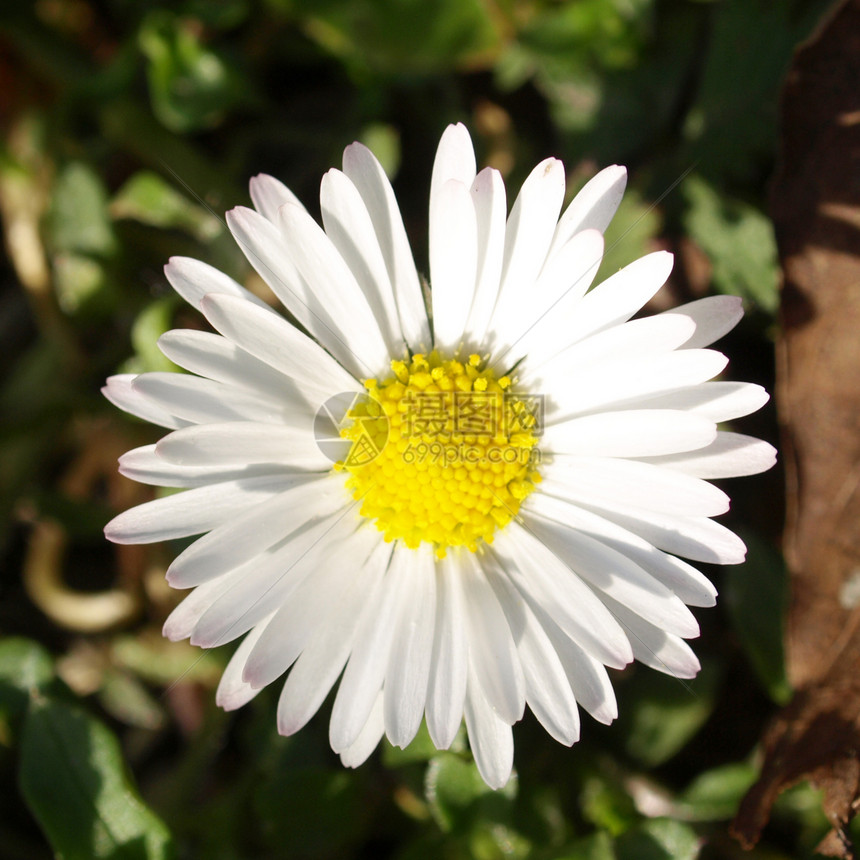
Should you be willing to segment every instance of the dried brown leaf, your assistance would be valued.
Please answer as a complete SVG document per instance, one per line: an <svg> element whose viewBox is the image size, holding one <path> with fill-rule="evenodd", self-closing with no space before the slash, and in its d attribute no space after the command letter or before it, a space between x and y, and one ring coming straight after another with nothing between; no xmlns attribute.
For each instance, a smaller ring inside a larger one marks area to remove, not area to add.
<svg viewBox="0 0 860 860"><path fill-rule="evenodd" d="M860 0L845 0L795 57L783 91L781 163L773 186L772 207L784 278L781 309L783 332L778 348L778 403L784 427L784 457L788 479L788 505L785 542L786 557L793 579L786 642L788 675L797 691L794 701L778 715L763 737L765 757L761 778L744 800L732 829L746 847L756 842L779 792L805 778L824 792L824 810L834 828L818 849L833 856L853 857L845 832L860 795Z"/></svg>

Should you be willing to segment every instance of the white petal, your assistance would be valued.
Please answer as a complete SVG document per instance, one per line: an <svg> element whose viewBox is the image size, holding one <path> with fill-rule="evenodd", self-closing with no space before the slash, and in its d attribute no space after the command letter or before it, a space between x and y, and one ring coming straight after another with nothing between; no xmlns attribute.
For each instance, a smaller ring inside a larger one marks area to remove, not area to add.
<svg viewBox="0 0 860 860"><path fill-rule="evenodd" d="M196 424L212 422L239 421L258 421L263 423L284 424L287 413L285 405L261 394L188 374L168 372L152 372L139 375L132 382L132 389L163 409L185 420Z"/></svg>
<svg viewBox="0 0 860 860"><path fill-rule="evenodd" d="M276 178L266 174L258 174L249 181L250 195L257 211L271 222L276 223L280 207L286 204L296 205L304 208L298 198L286 185Z"/></svg>
<svg viewBox="0 0 860 860"><path fill-rule="evenodd" d="M162 634L171 641L178 641L188 638L202 615L214 602L232 586L232 579L228 576L216 578L193 589L169 615L163 624Z"/></svg>
<svg viewBox="0 0 860 860"><path fill-rule="evenodd" d="M248 561L274 545L310 520L328 516L338 510L346 508L348 500L341 481L333 475L327 474L321 477L295 476L281 483L285 488L282 492L239 514L217 527L183 551L170 565L167 572L167 580L174 587L189 587L226 572Z"/></svg>
<svg viewBox="0 0 860 860"><path fill-rule="evenodd" d="M504 354L510 363L525 355L531 367L539 366L542 361L557 354L560 344L567 343L567 330L578 305L596 275L602 260L603 236L598 231L588 230L573 236L559 252L545 264L532 293L533 303L521 320L519 331L514 339L509 341Z"/></svg>
<svg viewBox="0 0 860 860"><path fill-rule="evenodd" d="M169 463L156 454L156 444L135 448L120 457L118 471L124 476L141 483L157 486L175 488L198 487L210 484L255 477L273 476L279 472L270 465L259 465L255 467L240 466L229 469L222 469L218 467L187 467ZM288 474L285 466L281 474Z"/></svg>
<svg viewBox="0 0 860 860"><path fill-rule="evenodd" d="M526 701L548 733L559 742L569 746L578 739L580 726L577 706L563 667L545 631L528 605L505 577L495 576L489 579L504 610L515 641L524 676Z"/></svg>
<svg viewBox="0 0 860 860"><path fill-rule="evenodd" d="M434 345L455 351L461 341L473 300L476 280L477 252L477 231L474 208L468 187L454 180L449 180L437 192L435 210L430 222L430 254L431 294L433 313Z"/></svg>
<svg viewBox="0 0 860 860"><path fill-rule="evenodd" d="M596 457L645 457L698 449L712 443L717 431L714 423L698 416L671 410L629 410L625 411L601 413L577 418L546 428L540 448L545 452Z"/></svg>
<svg viewBox="0 0 860 860"><path fill-rule="evenodd" d="M321 227L304 210L288 204L279 210L279 224L285 245L301 275L312 287L318 300L325 309L331 322L321 340L346 368L358 376L372 376L387 367L388 351L373 312L384 314L384 307L371 308L365 295L335 247Z"/></svg>
<svg viewBox="0 0 860 860"><path fill-rule="evenodd" d="M148 422L170 429L176 429L187 426L189 422L171 414L138 392L134 390L133 385L136 374L121 374L109 377L106 381L106 385L101 389L102 393L112 404L125 411Z"/></svg>
<svg viewBox="0 0 860 860"><path fill-rule="evenodd" d="M612 602L612 608L627 632L632 645L636 659L640 662L656 670L675 677L687 679L695 677L700 669L700 663L691 649L682 639L648 623L624 606Z"/></svg>
<svg viewBox="0 0 860 860"><path fill-rule="evenodd" d="M502 343L513 342L522 332L522 319L528 313L535 282L544 264L563 198L565 183L563 166L557 159L547 159L536 166L527 178L512 208L506 227L504 263L499 297L490 325Z"/></svg>
<svg viewBox="0 0 860 860"><path fill-rule="evenodd" d="M415 736L421 723L426 704L434 637L436 587L433 551L429 545L423 544L417 550L410 550L406 570L401 573L410 579L410 595L404 604L399 618L395 620L396 627L384 682L384 718L385 732L391 744L401 747L408 745Z"/></svg>
<svg viewBox="0 0 860 860"><path fill-rule="evenodd" d="M271 312L271 310L265 302L244 288L230 277L208 264L191 258L175 256L164 267L165 276L177 293L198 310L204 296L211 294L224 294L233 296L256 305Z"/></svg>
<svg viewBox="0 0 860 860"><path fill-rule="evenodd" d="M471 188L471 195L475 211L478 254L476 287L464 335L472 348L477 349L483 343L498 297L504 254L506 223L506 196L504 183L500 173L492 168L485 168L476 177Z"/></svg>
<svg viewBox="0 0 860 860"><path fill-rule="evenodd" d="M351 746L340 754L341 763L347 767L354 768L361 765L377 747L384 733L383 698L383 692L380 689L367 720L364 726Z"/></svg>
<svg viewBox="0 0 860 860"><path fill-rule="evenodd" d="M718 340L734 328L743 316L743 304L741 298L736 296L711 296L668 310L663 313L686 316L696 323L695 333L685 345L685 348L699 348L708 346Z"/></svg>
<svg viewBox="0 0 860 860"><path fill-rule="evenodd" d="M763 440L732 432L719 431L715 439L711 444L696 451L647 458L647 462L684 472L705 479L714 479L752 475L765 471L773 466L776 461L777 451L773 446Z"/></svg>
<svg viewBox="0 0 860 860"><path fill-rule="evenodd" d="M527 502L527 506L539 511L542 516L548 517L596 538L629 558L673 591L687 604L698 606L711 606L715 604L716 590L705 576L686 562L659 550L649 542L603 517L582 509L564 504L534 493Z"/></svg>
<svg viewBox="0 0 860 860"><path fill-rule="evenodd" d="M468 639L466 633L466 620L460 573L453 554L449 552L436 566L436 593L437 597L434 630L434 641L426 709L427 728L437 749L447 749L453 741L462 720L468 672Z"/></svg>
<svg viewBox="0 0 860 860"><path fill-rule="evenodd" d="M696 414L718 423L732 420L755 412L768 402L770 396L763 387L751 383L718 381L703 383L646 396L636 401L635 405L645 408L676 409Z"/></svg>
<svg viewBox="0 0 860 860"><path fill-rule="evenodd" d="M259 360L294 380L301 390L317 401L344 392L361 392L364 388L342 366L316 343L275 313L264 314L245 304L241 304L232 299L218 296L208 298L202 302L202 310L211 324L226 337Z"/></svg>
<svg viewBox="0 0 860 860"><path fill-rule="evenodd" d="M357 281L371 308L384 339L389 355L393 357L403 355L405 348L394 293L375 231L366 206L354 184L343 172L331 169L323 177L320 197L322 218L326 233Z"/></svg>
<svg viewBox="0 0 860 860"><path fill-rule="evenodd" d="M673 266L673 257L669 252L659 251L642 257L620 270L586 294L578 304L576 315L570 319L565 340L559 343L559 351L591 335L627 321L650 299L654 296L667 280Z"/></svg>
<svg viewBox="0 0 860 860"><path fill-rule="evenodd" d="M704 383L725 369L728 359L720 353L712 350L679 350L652 356L646 356L635 362L623 361L608 362L601 366L591 367L583 365L560 372L556 365L553 373L544 373L543 389L554 394L559 406L554 413L555 420L603 408L638 405L645 396L679 387Z"/></svg>
<svg viewBox="0 0 860 860"><path fill-rule="evenodd" d="M613 165L602 170L595 176L577 193L560 218L554 236L550 255L560 252L570 237L583 230L594 228L604 233L620 204L626 187L627 171L623 166Z"/></svg>
<svg viewBox="0 0 860 860"><path fill-rule="evenodd" d="M322 471L330 468L331 462L318 447L311 433L312 424L305 430L253 422L228 422L187 427L169 434L157 443L156 451L159 456L178 465L193 466L230 466L266 463L291 466L308 471Z"/></svg>
<svg viewBox="0 0 860 860"><path fill-rule="evenodd" d="M469 740L478 770L487 785L494 790L502 788L509 780L513 763L513 740L510 726L492 709L479 684L474 670L470 669L469 681L465 704L465 716Z"/></svg>
<svg viewBox="0 0 860 860"><path fill-rule="evenodd" d="M537 614L563 667L577 703L595 719L604 724L608 724L618 717L617 702L611 682L603 664L582 649L543 613Z"/></svg>
<svg viewBox="0 0 860 860"><path fill-rule="evenodd" d="M327 564L303 582L278 611L275 618L248 658L243 675L244 680L256 688L270 684L294 663L318 628L326 625L332 607L337 605L339 595L348 589L349 581L355 576L355 568L364 564L379 538L368 529L360 529L340 545L333 548Z"/></svg>
<svg viewBox="0 0 860 860"><path fill-rule="evenodd" d="M208 648L220 646L240 636L273 611L279 609L307 577L327 561L332 543L340 539L346 539L356 526L351 517L340 514L316 521L303 530L298 530L280 542L232 571L231 578L233 585L210 606L195 626L190 639L192 644Z"/></svg>
<svg viewBox="0 0 860 860"><path fill-rule="evenodd" d="M352 651L333 705L329 735L330 745L334 751L340 753L354 743L369 715L378 691L381 689L390 657L397 622L411 596L409 574L412 562L410 549L399 541L395 546L375 610L367 615L356 634Z"/></svg>
<svg viewBox="0 0 860 860"><path fill-rule="evenodd" d="M230 385L244 387L285 400L294 396L296 389L294 384L282 374L239 347L229 339L205 330L170 330L159 338L158 345L162 353L177 365L195 374Z"/></svg>
<svg viewBox="0 0 860 860"><path fill-rule="evenodd" d="M255 697L259 691L253 688L242 680L242 673L246 658L260 637L264 632L272 617L263 620L250 631L234 653L223 674L216 692L216 703L226 711L231 711L241 707Z"/></svg>
<svg viewBox="0 0 860 860"><path fill-rule="evenodd" d="M654 513L646 509L615 505L611 509L594 506L593 511L647 540L660 549L692 560L717 564L739 564L745 559L746 547L738 537L724 526L704 517L686 517Z"/></svg>
<svg viewBox="0 0 860 860"><path fill-rule="evenodd" d="M667 353L681 346L695 330L693 321L680 316L657 315L634 320L602 330L564 348L567 343L567 332L576 313L575 306L569 314L560 314L552 317L558 326L553 343L541 346L534 355L530 354L520 376L526 379L542 379L543 374L558 377L564 374L580 372L582 368L595 369L610 363L638 362L648 357Z"/></svg>
<svg viewBox="0 0 860 860"><path fill-rule="evenodd" d="M376 617L383 575L388 565L392 547L380 540L373 553L363 567L357 569L324 625L320 626L290 671L278 704L278 732L289 736L300 730L317 711L341 672L352 647L357 628L364 623L366 616Z"/></svg>
<svg viewBox="0 0 860 860"><path fill-rule="evenodd" d="M681 600L653 577L623 554L566 525L536 516L530 515L527 521L528 528L562 561L603 595L608 595L637 613L650 622L679 635L687 637L698 636L699 630L696 620Z"/></svg>
<svg viewBox="0 0 860 860"><path fill-rule="evenodd" d="M206 532L260 502L275 495L288 485L289 477L268 476L240 479L191 489L138 505L120 514L105 526L105 535L111 542L122 544L141 544L186 537Z"/></svg>
<svg viewBox="0 0 860 860"><path fill-rule="evenodd" d="M310 281L304 277L293 255L294 247L287 244L281 229L253 210L237 207L227 213L226 219L232 234L250 263L273 290L282 303L308 332L320 343L348 370L358 375L367 375L368 371L362 365L362 358L357 358L346 339L349 334L341 330L325 302L325 297L317 289L316 272L310 272ZM287 203L279 212L279 225L285 210L300 215L303 211L298 207Z"/></svg>
<svg viewBox="0 0 860 860"><path fill-rule="evenodd" d="M368 149L358 142L345 148L343 159L343 171L357 187L368 209L385 261L390 281L393 286L402 332L412 351L424 351L430 347L429 325L417 272L399 209L390 183L378 161Z"/></svg>
<svg viewBox="0 0 860 860"><path fill-rule="evenodd" d="M475 676L492 708L506 723L511 724L522 718L525 702L524 680L510 629L504 614L481 566L473 554L461 551L459 561L462 575L469 642L469 659Z"/></svg>
<svg viewBox="0 0 860 860"><path fill-rule="evenodd" d="M549 550L519 524L512 522L507 528L496 535L493 545L493 553L499 560L503 571L533 608L540 607L573 639L591 654L609 666L621 668L632 660L632 652L622 630L601 601L587 585Z"/></svg>
<svg viewBox="0 0 860 860"><path fill-rule="evenodd" d="M701 480L649 464L630 460L560 455L543 470L542 492L576 503L582 502L611 506L617 503L645 507L655 511L679 515L716 516L729 510L729 497L720 489Z"/></svg>
<svg viewBox="0 0 860 860"><path fill-rule="evenodd" d="M441 137L434 161L431 179L430 202L431 221L436 207L437 195L446 182L453 179L469 187L475 178L476 172L476 159L471 139L468 131L462 123L448 125Z"/></svg>

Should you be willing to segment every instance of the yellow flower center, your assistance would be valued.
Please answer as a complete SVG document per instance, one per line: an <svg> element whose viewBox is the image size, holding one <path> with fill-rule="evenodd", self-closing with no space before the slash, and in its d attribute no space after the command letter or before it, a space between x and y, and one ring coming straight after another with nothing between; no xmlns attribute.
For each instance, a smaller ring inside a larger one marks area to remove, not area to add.
<svg viewBox="0 0 860 860"><path fill-rule="evenodd" d="M494 531L507 525L539 481L537 448L540 414L538 399L512 393L512 380L507 376L498 377L477 354L464 361L434 353L413 355L410 361L391 361L392 375L382 381L365 379L367 394L358 399L347 414L352 421L340 434L352 443L348 457L335 467L348 473L347 487L361 504L360 514L373 521L389 541L400 539L413 549L424 541L433 544L438 557L444 557L449 547L464 547L475 552L482 542L492 543Z"/></svg>

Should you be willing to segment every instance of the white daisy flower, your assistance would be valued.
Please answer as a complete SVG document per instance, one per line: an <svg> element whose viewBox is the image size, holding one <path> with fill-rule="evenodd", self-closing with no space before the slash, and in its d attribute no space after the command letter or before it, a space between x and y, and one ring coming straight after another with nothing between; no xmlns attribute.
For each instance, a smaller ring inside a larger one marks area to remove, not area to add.
<svg viewBox="0 0 860 860"><path fill-rule="evenodd" d="M606 724L618 714L606 667L621 668L634 659L678 678L694 677L700 664L684 640L699 634L690 606L710 606L717 592L690 561L737 565L746 553L741 540L711 519L729 509L727 494L706 481L764 471L775 462L770 444L717 427L760 408L769 397L757 384L713 381L728 360L706 347L733 327L743 315L739 298L709 297L660 315L630 320L667 280L673 257L662 251L641 258L589 291L603 252L603 233L622 197L627 173L615 165L596 175L560 215L565 189L564 167L551 157L530 172L508 215L503 178L491 167L477 172L470 134L459 124L441 138L431 181L429 219L430 313L391 186L372 152L355 142L321 182L322 228L282 183L262 174L250 182L255 211L238 206L227 215L229 227L247 257L298 325L289 321L220 272L199 261L173 257L164 271L176 291L201 312L216 331L170 330L158 343L166 356L189 372L112 376L104 393L118 407L170 430L158 443L130 451L120 459L120 472L147 485L184 489L119 514L105 531L117 543L145 543L200 535L167 569L170 585L191 591L165 623L165 636L212 648L244 636L221 680L216 701L234 710L286 673L277 711L278 730L288 736L306 724L340 678L329 727L331 746L349 767L365 761L384 734L398 747L411 742L423 719L437 748L449 748L464 718L477 769L494 789L508 782L513 762L512 728L528 706L553 738L569 746L580 736L579 707Z"/></svg>

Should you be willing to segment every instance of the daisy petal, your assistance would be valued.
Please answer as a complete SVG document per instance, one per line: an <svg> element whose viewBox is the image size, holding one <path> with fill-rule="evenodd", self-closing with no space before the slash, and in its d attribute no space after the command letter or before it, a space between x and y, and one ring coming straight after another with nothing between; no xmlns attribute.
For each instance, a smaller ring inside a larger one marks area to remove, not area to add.
<svg viewBox="0 0 860 860"><path fill-rule="evenodd" d="M479 773L490 788L499 789L507 783L513 766L513 740L510 726L495 711L482 691L477 673L474 669L470 669L469 681L465 704L465 717L470 744Z"/></svg>
<svg viewBox="0 0 860 860"><path fill-rule="evenodd" d="M434 622L436 598L436 586L433 555L431 546L424 544L416 551L411 551L410 569L404 573L409 578L411 594L396 624L392 646L384 681L384 719L385 733L394 746L405 747L415 737L423 717L426 703L434 637Z"/></svg>
<svg viewBox="0 0 860 860"><path fill-rule="evenodd" d="M430 222L430 265L432 289L434 344L455 351L461 342L474 295L477 260L477 239L474 207L467 186L450 179L437 192L436 218Z"/></svg>
<svg viewBox="0 0 860 860"><path fill-rule="evenodd" d="M501 569L529 603L544 610L575 642L604 663L615 668L622 668L632 660L632 652L623 632L604 604L585 583L526 529L513 522L495 537L492 553L499 559Z"/></svg>
<svg viewBox="0 0 860 860"><path fill-rule="evenodd" d="M408 572L412 565L410 550L402 544L396 544L392 555L389 569L382 584L381 593L373 614L367 616L356 634L353 648L333 705L329 736L331 748L339 754L354 743L368 718L378 691L382 689L394 639L396 620L404 610L411 596Z"/></svg>
<svg viewBox="0 0 860 860"><path fill-rule="evenodd" d="M582 457L565 455L557 457L544 471L543 492L574 503L589 502L611 506L617 503L645 507L664 513L712 517L725 513L729 508L729 497L720 489L701 480L650 464L623 459Z"/></svg>
<svg viewBox="0 0 860 860"><path fill-rule="evenodd" d="M715 424L702 417L674 410L628 410L617 412L608 412L576 418L547 428L544 432L542 449L550 453L582 455L592 457L645 457L700 449L710 444L717 435Z"/></svg>
<svg viewBox="0 0 860 860"><path fill-rule="evenodd" d="M293 428L249 422L230 422L187 427L169 434L157 443L156 451L159 456L170 462L183 466L220 466L225 467L268 463L286 465L309 471L329 469L332 463L318 447L310 432L312 424L309 420L307 432L300 432Z"/></svg>
<svg viewBox="0 0 860 860"><path fill-rule="evenodd" d="M363 390L354 377L316 343L276 314L263 314L247 305L241 304L230 298L211 296L202 301L202 309L209 322L227 338L258 359L293 380L301 389L317 399L345 392Z"/></svg>
<svg viewBox="0 0 860 860"><path fill-rule="evenodd" d="M429 326L418 275L399 209L390 183L378 161L366 147L356 142L344 149L343 170L356 186L365 203L376 233L393 289L403 335L413 352L425 350L430 347Z"/></svg>
<svg viewBox="0 0 860 860"><path fill-rule="evenodd" d="M378 240L370 216L358 190L344 173L333 169L323 176L320 195L321 210L325 231L358 283L374 315L384 339L389 356L394 357L403 355L405 346L394 295Z"/></svg>
<svg viewBox="0 0 860 860"><path fill-rule="evenodd" d="M635 405L645 408L672 409L681 410L696 414L718 423L732 420L755 412L768 402L769 396L766 390L760 386L750 383L717 381L688 386L645 396L635 401Z"/></svg>
<svg viewBox="0 0 860 860"><path fill-rule="evenodd" d="M301 729L316 712L339 676L350 653L358 627L365 622L365 617L376 613L381 594L382 577L386 570L391 556L391 546L379 542L371 556L363 567L355 571L348 585L331 611L326 624L319 627L290 671L279 700L277 717L279 734L290 736ZM338 630L338 636L332 636L330 630Z"/></svg>
<svg viewBox="0 0 860 860"><path fill-rule="evenodd" d="M478 255L477 264L477 277L473 300L464 335L473 349L483 342L496 304L504 257L506 221L506 198L504 182L498 171L491 168L485 168L476 177L471 187L471 196L475 211Z"/></svg>
<svg viewBox="0 0 860 860"><path fill-rule="evenodd" d="M262 394L291 400L295 399L296 386L279 372L243 350L230 340L217 334L196 330L171 330L162 335L158 341L159 350L171 361L190 372L228 385L246 387Z"/></svg>
<svg viewBox="0 0 860 860"><path fill-rule="evenodd" d="M191 258L175 256L164 267L165 276L176 292L190 304L199 310L202 299L208 294L222 294L236 297L271 312L271 308L262 300L244 288L228 276L208 264Z"/></svg>
<svg viewBox="0 0 860 860"><path fill-rule="evenodd" d="M209 531L240 512L274 496L288 484L288 477L267 475L263 477L246 478L203 486L141 504L126 511L109 522L105 528L105 536L114 543L123 544L149 543L186 537Z"/></svg>
<svg viewBox="0 0 860 860"><path fill-rule="evenodd" d="M705 479L714 479L743 476L757 474L771 468L776 461L777 452L775 448L767 442L741 434L719 430L714 441L700 450L647 458L647 462L684 472Z"/></svg>
<svg viewBox="0 0 860 860"><path fill-rule="evenodd" d="M277 222L279 208L286 204L295 205L304 208L298 198L286 185L276 178L266 174L259 174L250 180L249 184L250 190L250 195L256 210L268 220L273 223Z"/></svg>
<svg viewBox="0 0 860 860"><path fill-rule="evenodd" d="M682 639L646 622L634 612L623 606L612 601L612 609L627 632L636 658L640 662L656 670L674 677L685 679L695 678L700 669L700 663L691 649Z"/></svg>
<svg viewBox="0 0 860 860"><path fill-rule="evenodd" d="M741 298L736 296L710 296L664 312L664 314L672 314L684 316L693 320L696 325L695 333L684 346L688 349L706 347L718 340L734 328L743 316L743 304Z"/></svg>
<svg viewBox="0 0 860 860"><path fill-rule="evenodd" d="M427 726L433 742L439 750L449 748L462 721L468 672L468 645L464 599L457 565L449 554L436 565L436 611L433 648L426 709Z"/></svg>
<svg viewBox="0 0 860 860"><path fill-rule="evenodd" d="M231 711L243 706L253 699L260 690L253 688L242 680L242 673L246 658L266 629L271 619L270 615L254 627L239 646L229 662L221 678L216 693L216 703L226 711Z"/></svg>
<svg viewBox="0 0 860 860"><path fill-rule="evenodd" d="M350 747L340 753L340 757L342 764L347 767L354 768L362 764L371 754L375 750L383 736L385 729L383 710L383 695L381 690L377 696L367 720L356 739Z"/></svg>
<svg viewBox="0 0 860 860"><path fill-rule="evenodd" d="M472 558L462 554L460 559L469 641L469 658L487 700L493 709L506 723L511 724L521 719L525 702L524 685L521 668L509 627L498 601L480 565Z"/></svg>
<svg viewBox="0 0 860 860"><path fill-rule="evenodd" d="M133 383L136 378L136 374L120 374L109 377L106 381L106 385L101 389L103 395L114 405L126 412L151 423L170 429L177 429L188 426L189 422L170 413L133 388Z"/></svg>
<svg viewBox="0 0 860 860"><path fill-rule="evenodd" d="M330 607L336 605L338 595L348 588L348 580L354 575L351 564L361 565L371 554L373 536L366 528L352 535L332 552L327 564L301 584L275 615L274 622L252 651L245 665L243 679L257 689L273 682L293 664L329 613Z"/></svg>
<svg viewBox="0 0 860 860"><path fill-rule="evenodd" d="M518 592L504 577L495 576L489 579L504 610L516 644L518 657L522 665L527 703L547 732L559 742L569 746L578 740L580 724L577 705L563 667L547 634L528 605L522 601Z"/></svg>
<svg viewBox="0 0 860 860"><path fill-rule="evenodd" d="M176 488L198 487L210 484L271 475L276 472L269 466L247 467L243 466L226 469L218 467L185 467L170 463L157 455L155 444L135 448L119 457L119 473L141 483L163 487Z"/></svg>
<svg viewBox="0 0 860 860"><path fill-rule="evenodd" d="M285 246L300 273L308 283L313 283L316 297L332 321L331 330L322 341L346 368L358 376L371 376L387 367L389 354L374 314L384 317L385 309L382 304L372 309L367 300L377 298L372 294L366 297L332 242L320 226L304 211L298 207L287 205L279 209L279 225Z"/></svg>
<svg viewBox="0 0 860 860"><path fill-rule="evenodd" d="M248 561L278 543L282 538L315 519L328 516L344 506L342 487L337 479L327 476L292 476L282 483L283 491L217 527L183 551L170 565L167 572L168 582L175 587L189 587L226 572Z"/></svg>
<svg viewBox="0 0 860 860"><path fill-rule="evenodd" d="M634 611L653 624L687 638L698 636L699 630L696 620L680 599L625 555L588 536L557 522L530 516L527 522L530 530L561 560L594 588Z"/></svg>
<svg viewBox="0 0 860 860"><path fill-rule="evenodd" d="M621 202L627 184L627 171L623 166L613 165L602 170L588 182L576 195L559 219L553 239L550 256L561 250L570 238L578 232L588 229L595 229L601 232L605 231Z"/></svg>

